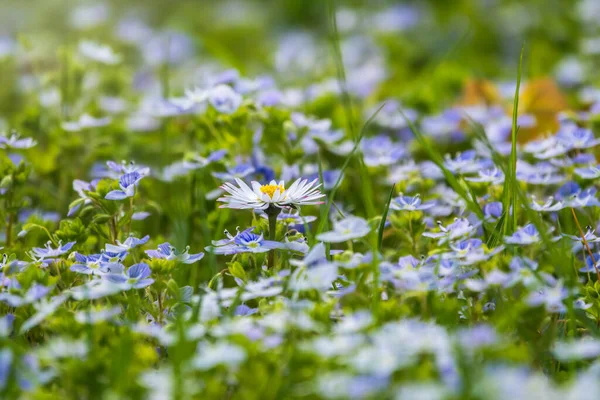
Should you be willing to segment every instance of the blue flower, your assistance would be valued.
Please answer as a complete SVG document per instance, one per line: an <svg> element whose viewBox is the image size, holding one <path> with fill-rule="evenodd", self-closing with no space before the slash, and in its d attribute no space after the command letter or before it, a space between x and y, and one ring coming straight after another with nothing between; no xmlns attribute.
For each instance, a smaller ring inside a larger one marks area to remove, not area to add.
<svg viewBox="0 0 600 400"><path fill-rule="evenodd" d="M145 176L149 175L150 171L149 167L138 165L133 161L128 162L123 161L119 164L115 162L111 161L107 161L106 164L110 170L118 174L119 175L108 175L115 178L121 175L129 173L138 172L140 175Z"/></svg>
<svg viewBox="0 0 600 400"><path fill-rule="evenodd" d="M563 234L563 236L568 238L574 241L575 243L572 248L573 253L577 253L583 248L583 244L584 240L588 243L596 243L600 242L600 237L595 235L595 230L590 227L587 227L587 231L584 235L584 238L578 235L573 235Z"/></svg>
<svg viewBox="0 0 600 400"><path fill-rule="evenodd" d="M504 182L504 175L501 170L494 166L495 167L483 169L478 171L478 177L468 177L464 179L472 182L485 183L491 183L496 185Z"/></svg>
<svg viewBox="0 0 600 400"><path fill-rule="evenodd" d="M251 227L233 236L227 231L225 231L227 239L216 241L212 241L212 245L205 248L206 250L216 254L231 255L241 253L263 253L275 249L283 249L285 245L278 242L268 240L264 240L263 235L259 235L252 233L255 228Z"/></svg>
<svg viewBox="0 0 600 400"><path fill-rule="evenodd" d="M13 307L20 307L20 306L33 303L47 296L53 288L35 283L25 292L26 293L22 296L17 295L10 292L6 292L0 293L0 301L4 302Z"/></svg>
<svg viewBox="0 0 600 400"><path fill-rule="evenodd" d="M146 254L152 259L160 259L175 260L182 263L187 264L191 264L196 262L202 259L205 253L189 254L189 246L187 246L184 252L179 252L172 246L167 242L159 245L157 250L145 250Z"/></svg>
<svg viewBox="0 0 600 400"><path fill-rule="evenodd" d="M580 192L581 190L580 186L575 182L573 181L568 181L561 186L556 193L555 196L558 200L565 200Z"/></svg>
<svg viewBox="0 0 600 400"><path fill-rule="evenodd" d="M530 205L531 209L538 212L556 212L568 206L561 201L554 202L554 198L550 196L545 203L541 204L537 201L535 196L532 195L531 198L532 201Z"/></svg>
<svg viewBox="0 0 600 400"><path fill-rule="evenodd" d="M70 268L71 271L87 275L100 275L106 272L106 269L103 269L102 256L101 254L95 254L87 256L83 255L79 253L75 252L74 255L76 262Z"/></svg>
<svg viewBox="0 0 600 400"><path fill-rule="evenodd" d="M484 216L484 220L488 222L494 222L498 220L502 215L503 210L503 206L501 202L491 202L484 205L483 210Z"/></svg>
<svg viewBox="0 0 600 400"><path fill-rule="evenodd" d="M306 129L308 133L316 133L318 134L326 132L330 130L332 123L330 119L326 119L316 120L309 117L301 113L297 112L293 112L290 117L293 124L299 129Z"/></svg>
<svg viewBox="0 0 600 400"><path fill-rule="evenodd" d="M60 256L64 254L70 250L74 246L76 242L69 242L64 245L59 240L59 244L57 248L52 248L52 242L48 241L44 248L34 247L29 253L30 257L36 261L41 261L46 265L50 263Z"/></svg>
<svg viewBox="0 0 600 400"><path fill-rule="evenodd" d="M236 316L249 316L254 314L258 312L258 308L251 308L248 306L244 304L241 305L237 306L234 312L235 317Z"/></svg>
<svg viewBox="0 0 600 400"><path fill-rule="evenodd" d="M13 132L10 136L5 135L7 134L0 135L0 148L27 149L33 147L38 143L36 141L30 138L19 138L18 134Z"/></svg>
<svg viewBox="0 0 600 400"><path fill-rule="evenodd" d="M122 190L114 190L108 193L105 198L108 200L122 200L126 198L133 197L135 194L135 187L144 176L137 171L133 172L127 173L119 178L119 184Z"/></svg>
<svg viewBox="0 0 600 400"><path fill-rule="evenodd" d="M505 243L510 244L514 244L525 245L537 243L541 240L539 232L533 224L529 224L519 229L512 235L505 238ZM554 238L551 240L556 240L559 238Z"/></svg>
<svg viewBox="0 0 600 400"><path fill-rule="evenodd" d="M571 196L569 200L566 202L568 207L576 208L589 207L595 207L600 206L600 203L595 196L597 190L593 187L583 190L582 191Z"/></svg>
<svg viewBox="0 0 600 400"><path fill-rule="evenodd" d="M593 253L593 258L588 255L585 258L586 265L578 270L581 272L584 273L594 273L600 270L600 253Z"/></svg>
<svg viewBox="0 0 600 400"><path fill-rule="evenodd" d="M589 129L579 127L573 124L569 124L561 128L557 134L556 137L559 142L571 149L585 149L593 147L599 144L600 140L595 138L594 133Z"/></svg>
<svg viewBox="0 0 600 400"><path fill-rule="evenodd" d="M450 155L446 154L444 160L444 164L447 169L454 173L459 173L464 174L477 172L490 165L492 163L488 160L479 160L475 151L473 150L467 150L469 151L460 152L456 154L455 158L452 158Z"/></svg>
<svg viewBox="0 0 600 400"><path fill-rule="evenodd" d="M600 175L600 166L593 166L589 165L591 166L580 168L575 168L574 173L583 179L597 179Z"/></svg>
<svg viewBox="0 0 600 400"><path fill-rule="evenodd" d="M210 153L207 157L203 157L197 154L190 155L188 159L184 160L183 165L185 169L189 171L198 169L203 168L214 162L220 161L227 154L227 150L218 150Z"/></svg>
<svg viewBox="0 0 600 400"><path fill-rule="evenodd" d="M563 287L562 282L558 281L554 287L546 287L530 294L526 300L529 305L534 306L544 305L548 312L563 312L566 308L563 303L563 301L568 295L567 289Z"/></svg>
<svg viewBox="0 0 600 400"><path fill-rule="evenodd" d="M390 208L394 210L405 211L421 211L429 209L435 206L437 204L434 202L428 202L422 203L421 199L419 194L412 196L406 196L400 193L400 196L392 200L390 204Z"/></svg>
<svg viewBox="0 0 600 400"><path fill-rule="evenodd" d="M110 244L106 244L105 248L107 252L112 253L119 253L126 252L138 246L146 243L151 238L147 235L140 239L133 237L135 236L130 236L122 243L117 240L116 245Z"/></svg>
<svg viewBox="0 0 600 400"><path fill-rule="evenodd" d="M212 176L218 179L225 181L232 181L236 179L236 178L243 179L255 172L255 166L248 164L242 163L236 165L232 167L228 167L226 172L212 172Z"/></svg>
<svg viewBox="0 0 600 400"><path fill-rule="evenodd" d="M469 236L470 236L476 232L476 227L472 225L467 219L463 218L457 218L454 222L445 227L444 227L440 221L437 222L440 232L427 232L423 233L423 236L433 238L440 238L437 244L442 244L448 241L451 241Z"/></svg>
<svg viewBox="0 0 600 400"><path fill-rule="evenodd" d="M145 288L153 283L154 279L149 278L151 271L148 265L144 263L139 263L132 266L123 274L114 274L112 273L104 275L104 279L121 286L124 290Z"/></svg>
<svg viewBox="0 0 600 400"><path fill-rule="evenodd" d="M91 200L85 192L88 191L94 191L97 184L97 180L90 182L85 181L77 179L73 181L73 188L78 194L81 200L73 202L68 211L67 217L70 217L76 213L80 209L82 205L86 205L91 203Z"/></svg>
<svg viewBox="0 0 600 400"><path fill-rule="evenodd" d="M375 137L364 139L361 143L361 147L365 164L372 167L379 166L385 166L394 164L400 160L400 158L406 154L406 148L401 144L392 142L388 136L383 135L379 135Z"/></svg>
<svg viewBox="0 0 600 400"><path fill-rule="evenodd" d="M353 216L349 216L345 218L335 222L333 231L325 232L317 235L317 240L332 243L339 243L364 237L371 231L371 228L366 220L362 218Z"/></svg>
<svg viewBox="0 0 600 400"><path fill-rule="evenodd" d="M239 108L243 100L241 95L233 90L230 86L223 84L219 84L210 90L208 94L208 100L213 107L219 112L225 114L232 114Z"/></svg>

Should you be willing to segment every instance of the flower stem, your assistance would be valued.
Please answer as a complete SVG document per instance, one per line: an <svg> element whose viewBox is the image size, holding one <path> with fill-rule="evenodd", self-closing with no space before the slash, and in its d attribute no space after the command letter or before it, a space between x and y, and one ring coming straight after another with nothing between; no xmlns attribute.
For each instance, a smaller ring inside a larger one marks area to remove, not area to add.
<svg viewBox="0 0 600 400"><path fill-rule="evenodd" d="M6 229L5 240L6 247L10 247L12 244L12 238L13 222L14 218L12 213L9 213L8 218Z"/></svg>
<svg viewBox="0 0 600 400"><path fill-rule="evenodd" d="M269 206L265 211L268 216L269 224L269 240L276 241L277 217L282 210L277 207ZM275 249L269 251L268 258L268 262L267 264L269 269L273 269L275 262Z"/></svg>

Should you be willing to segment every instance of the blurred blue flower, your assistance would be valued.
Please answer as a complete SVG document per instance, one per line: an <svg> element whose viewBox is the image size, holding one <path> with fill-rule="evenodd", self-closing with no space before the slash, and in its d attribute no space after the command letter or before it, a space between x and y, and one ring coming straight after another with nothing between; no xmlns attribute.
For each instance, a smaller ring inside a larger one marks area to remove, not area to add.
<svg viewBox="0 0 600 400"><path fill-rule="evenodd" d="M587 167L577 168L574 169L575 174L584 179L597 179L600 175L600 166L593 166L591 165Z"/></svg>
<svg viewBox="0 0 600 400"><path fill-rule="evenodd" d="M441 244L468 236L470 236L476 232L476 227L471 224L466 218L456 218L452 223L445 227L440 221L436 222L439 228L439 232L427 232L423 233L423 236L433 238L439 238L438 244Z"/></svg>
<svg viewBox="0 0 600 400"><path fill-rule="evenodd" d="M562 312L567 310L562 301L568 297L568 292L566 288L564 288L562 282L558 281L555 286L542 288L530 294L526 300L527 304L534 306L544 305L547 311L553 313Z"/></svg>
<svg viewBox="0 0 600 400"><path fill-rule="evenodd" d="M236 179L236 178L243 179L252 174L256 171L255 167L249 164L242 163L234 165L233 167L227 167L227 172L212 172L211 175L218 179L225 181L232 181Z"/></svg>
<svg viewBox="0 0 600 400"><path fill-rule="evenodd" d="M124 242L116 241L116 245L110 244L105 245L106 252L111 253L117 253L126 252L138 246L146 243L150 238L149 234L140 239L136 238L131 234Z"/></svg>
<svg viewBox="0 0 600 400"><path fill-rule="evenodd" d="M375 136L377 137L363 139L361 143L361 149L363 153L363 158L366 165L371 167L380 166L385 166L395 164L402 157L406 154L406 149L402 144L393 142L388 136L382 135Z"/></svg>
<svg viewBox="0 0 600 400"><path fill-rule="evenodd" d="M503 210L503 206L501 202L491 202L484 205L483 210L484 216L484 220L490 222L494 222L498 220L502 215Z"/></svg>
<svg viewBox="0 0 600 400"><path fill-rule="evenodd" d="M213 107L219 112L225 114L232 114L239 108L242 103L242 96L236 92L228 85L220 84L210 90L208 94L208 100Z"/></svg>
<svg viewBox="0 0 600 400"><path fill-rule="evenodd" d="M20 138L18 134L13 131L9 137L5 134L0 135L0 148L7 149L7 148L22 149L27 149L35 146L37 143L34 139L28 138Z"/></svg>
<svg viewBox="0 0 600 400"><path fill-rule="evenodd" d="M517 229L517 231L510 236L505 237L505 243L510 244L527 245L537 243L541 241L540 235L534 224L528 224L521 228ZM558 237L554 238L551 238L551 240L555 241L559 239Z"/></svg>
<svg viewBox="0 0 600 400"><path fill-rule="evenodd" d="M400 193L400 196L393 199L390 204L390 208L394 210L403 211L422 211L427 210L435 206L437 204L432 201L423 203L421 199L419 194L412 196L406 196Z"/></svg>
<svg viewBox="0 0 600 400"><path fill-rule="evenodd" d="M466 181L484 183L490 183L496 185L500 184L504 182L504 173L495 166L491 168L482 169L478 171L478 177L469 177L465 178Z"/></svg>
<svg viewBox="0 0 600 400"><path fill-rule="evenodd" d="M78 194L81 200L82 198L84 202L73 202L68 211L67 217L70 217L76 213L82 206L90 204L92 200L89 197L85 192L88 191L95 191L98 180L88 182L81 180L75 179L73 182L73 188Z"/></svg>
<svg viewBox="0 0 600 400"><path fill-rule="evenodd" d="M366 220L362 218L353 216L348 216L333 223L333 230L328 232L324 232L315 237L320 241L332 243L339 243L364 237L371 231L371 228Z"/></svg>
<svg viewBox="0 0 600 400"><path fill-rule="evenodd" d="M189 245L183 252L179 252L172 246L167 242L166 242L159 245L157 250L146 250L145 253L152 259L160 259L175 260L182 263L187 264L191 264L196 262L202 259L205 253L189 254Z"/></svg>

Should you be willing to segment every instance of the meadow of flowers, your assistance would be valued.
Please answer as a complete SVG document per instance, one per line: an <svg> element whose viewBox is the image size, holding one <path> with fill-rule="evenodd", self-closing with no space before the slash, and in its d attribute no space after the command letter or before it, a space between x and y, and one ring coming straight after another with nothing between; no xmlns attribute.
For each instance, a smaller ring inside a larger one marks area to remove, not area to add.
<svg viewBox="0 0 600 400"><path fill-rule="evenodd" d="M594 0L467 1L455 2L418 1L127 1L0 1L0 243L0 399L509 399L598 399L600 395L600 202L596 187L600 174L600 84L595 67L600 57L600 4Z"/></svg>

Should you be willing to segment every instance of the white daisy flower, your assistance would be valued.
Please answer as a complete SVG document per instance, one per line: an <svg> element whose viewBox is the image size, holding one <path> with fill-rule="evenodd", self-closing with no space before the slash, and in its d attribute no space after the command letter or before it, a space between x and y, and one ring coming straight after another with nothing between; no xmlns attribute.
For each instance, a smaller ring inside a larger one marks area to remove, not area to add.
<svg viewBox="0 0 600 400"><path fill-rule="evenodd" d="M319 179L316 179L310 182L305 179L297 179L287 190L283 181L276 182L273 179L269 184L263 185L255 181L251 182L252 189L238 177L235 180L238 186L228 182L220 187L229 194L216 200L225 203L219 207L223 208L246 209L259 209L264 210L272 206L280 208L292 208L303 205L314 205L323 203L318 200L326 196L320 192L319 188L320 184L315 185Z"/></svg>

